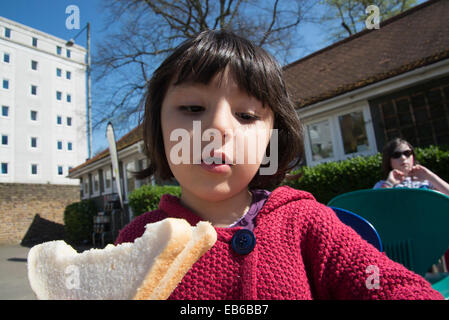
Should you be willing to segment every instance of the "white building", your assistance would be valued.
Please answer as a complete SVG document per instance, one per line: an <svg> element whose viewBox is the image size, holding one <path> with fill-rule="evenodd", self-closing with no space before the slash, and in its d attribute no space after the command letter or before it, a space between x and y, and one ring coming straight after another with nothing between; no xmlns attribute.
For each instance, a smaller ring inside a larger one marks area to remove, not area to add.
<svg viewBox="0 0 449 320"><path fill-rule="evenodd" d="M311 166L326 162L338 161L358 156L373 155L382 150L385 144L390 140L397 137L405 139L415 147L426 147L430 145L449 146L449 0L430 0L380 23L380 29L364 30L307 56L284 67L284 73L289 90L296 103L298 113L305 127L305 156L307 165Z"/></svg>
<svg viewBox="0 0 449 320"><path fill-rule="evenodd" d="M85 63L86 49L77 45L66 47L66 40L58 38L0 16L0 183L22 183L79 184L78 180L66 178L70 169L85 161L87 157L86 124L86 67Z"/></svg>

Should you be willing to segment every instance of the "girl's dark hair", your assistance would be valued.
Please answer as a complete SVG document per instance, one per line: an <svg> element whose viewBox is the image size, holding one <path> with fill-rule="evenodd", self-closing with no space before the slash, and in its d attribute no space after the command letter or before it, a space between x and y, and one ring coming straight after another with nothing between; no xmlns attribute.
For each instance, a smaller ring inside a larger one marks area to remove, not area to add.
<svg viewBox="0 0 449 320"><path fill-rule="evenodd" d="M146 154L150 161L149 167L137 173L137 177L141 179L154 175L160 179L165 180L173 177L165 155L161 126L161 108L165 95L170 84L178 85L182 83L189 82L208 84L216 74L222 74L227 67L241 89L271 108L274 114L274 129L278 129L278 170L275 175L267 176L257 173L249 185L250 188L268 188L278 185L284 178L287 172L296 166L303 156L303 129L296 112L293 103L290 99L284 82L282 69L273 57L264 50L256 46L249 41L228 31L204 31L194 38L186 41L179 46L175 50L159 67L154 73L150 81L144 98L145 110L143 121L143 135Z"/></svg>
<svg viewBox="0 0 449 320"><path fill-rule="evenodd" d="M413 153L413 155L415 163L416 163L415 155L413 146L407 141L400 138L393 138L395 139L391 140L384 146L382 154L382 171L385 179L387 178L391 170L394 170L391 166L391 157L394 152L395 152L396 148L402 144L407 144L410 149Z"/></svg>

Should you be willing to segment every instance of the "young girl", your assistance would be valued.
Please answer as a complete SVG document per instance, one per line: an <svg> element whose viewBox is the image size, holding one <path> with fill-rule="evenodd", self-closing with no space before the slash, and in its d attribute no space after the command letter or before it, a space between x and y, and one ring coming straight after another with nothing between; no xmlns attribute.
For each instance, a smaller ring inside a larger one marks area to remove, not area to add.
<svg viewBox="0 0 449 320"><path fill-rule="evenodd" d="M206 31L180 45L155 72L150 82L146 99L144 123L144 139L151 166L139 176L156 175L163 179L175 177L180 185L182 194L180 198L164 194L157 210L143 214L134 220L121 231L116 243L131 242L143 234L145 225L170 217L183 218L193 225L202 220L210 221L216 229L218 237L216 244L195 263L172 294L171 299L441 299L440 295L422 278L389 259L365 241L353 230L340 222L331 209L317 202L311 194L284 186L267 192L282 181L288 171L297 164L302 152L302 130L292 102L287 93L281 68L269 54L246 40L226 31ZM267 165L263 155L267 149L271 162L276 162L276 172L270 175L262 174ZM179 147L179 137L191 138L189 148ZM192 141L199 123L202 131L201 141ZM221 141L215 148L204 151L211 141ZM179 150L189 155L178 161ZM245 152L244 161L236 161L241 152ZM242 135L253 139L245 144ZM255 161L248 161L255 153Z"/></svg>
<svg viewBox="0 0 449 320"><path fill-rule="evenodd" d="M405 140L399 138L395 138L387 143L383 150L382 168L385 179L377 182L373 188L392 188L396 187L409 188L420 188L436 190L449 196L449 184L430 170L421 165L415 163L415 158L414 149L410 143Z"/></svg>

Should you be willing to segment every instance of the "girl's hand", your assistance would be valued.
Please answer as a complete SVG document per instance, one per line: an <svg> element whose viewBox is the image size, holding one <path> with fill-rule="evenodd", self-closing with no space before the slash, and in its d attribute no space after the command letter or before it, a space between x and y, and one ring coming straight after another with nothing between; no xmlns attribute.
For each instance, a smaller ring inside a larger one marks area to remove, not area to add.
<svg viewBox="0 0 449 320"><path fill-rule="evenodd" d="M388 176L387 181L393 185L393 186L400 183L404 180L406 176L405 175L402 171L395 169L391 171L390 172Z"/></svg>
<svg viewBox="0 0 449 320"><path fill-rule="evenodd" d="M427 180L432 181L432 173L430 170L423 166L419 165L414 165L410 173L410 176L414 176L418 178L420 180Z"/></svg>

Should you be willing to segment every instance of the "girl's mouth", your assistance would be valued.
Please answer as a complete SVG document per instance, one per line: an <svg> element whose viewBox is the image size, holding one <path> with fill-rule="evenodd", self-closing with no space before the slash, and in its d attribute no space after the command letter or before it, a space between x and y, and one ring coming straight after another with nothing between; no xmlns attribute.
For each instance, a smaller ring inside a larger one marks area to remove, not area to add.
<svg viewBox="0 0 449 320"><path fill-rule="evenodd" d="M230 172L231 168L232 165L226 164L219 164L211 163L213 164L208 164L203 161L202 161L200 166L207 171L213 173L221 174Z"/></svg>
<svg viewBox="0 0 449 320"><path fill-rule="evenodd" d="M201 167L206 170L212 173L226 173L230 172L232 165L232 161L229 159L227 157L224 153L220 154L215 154L214 157L209 157L205 159L202 159L201 163Z"/></svg>

